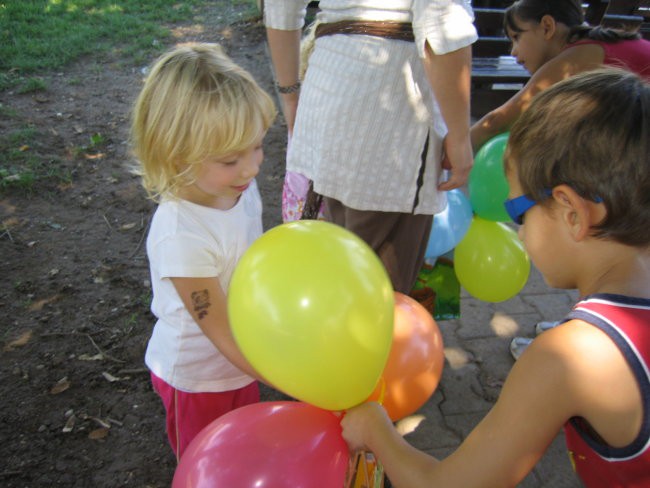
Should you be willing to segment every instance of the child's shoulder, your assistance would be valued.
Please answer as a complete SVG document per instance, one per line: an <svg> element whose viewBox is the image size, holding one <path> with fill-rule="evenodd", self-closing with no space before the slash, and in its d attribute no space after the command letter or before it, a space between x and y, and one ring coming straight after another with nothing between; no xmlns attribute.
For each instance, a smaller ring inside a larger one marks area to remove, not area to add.
<svg viewBox="0 0 650 488"><path fill-rule="evenodd" d="M565 375L572 378L576 382L594 382L602 384L607 377L615 381L616 376L610 374L617 370L621 374L628 370L630 361L629 348L626 344L631 344L627 332L635 327L634 323L622 324L616 317L629 315L629 310L623 310L622 315L618 305L614 305L614 310L610 314L601 310L589 311L589 300L578 304L563 323L544 332L536 338L526 352L541 362L553 363L552 367L561 369ZM640 317L638 324L642 324L650 318L650 302L646 300L646 318ZM646 327L646 337L650 336L650 328Z"/></svg>
<svg viewBox="0 0 650 488"><path fill-rule="evenodd" d="M201 221L205 219L201 215L201 210L200 206L192 204L184 200L178 199L165 199L160 202L156 208L150 224L149 234L150 238L154 236L159 240L182 233L187 234L191 234L202 227Z"/></svg>
<svg viewBox="0 0 650 488"><path fill-rule="evenodd" d="M575 72L571 72L572 75L586 70L586 67L597 67L603 64L605 56L605 49L602 43L596 40L587 39L583 39L567 45L561 53L550 62L566 64L568 63L575 68Z"/></svg>

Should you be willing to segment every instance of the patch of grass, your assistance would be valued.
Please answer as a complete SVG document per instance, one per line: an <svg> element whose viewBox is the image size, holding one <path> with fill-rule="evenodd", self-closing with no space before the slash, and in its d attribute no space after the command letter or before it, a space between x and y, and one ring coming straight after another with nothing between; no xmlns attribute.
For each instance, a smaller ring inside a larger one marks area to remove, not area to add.
<svg viewBox="0 0 650 488"><path fill-rule="evenodd" d="M20 129L9 132L0 136L0 153L4 157L0 163L0 190L12 187L29 190L36 179L34 169L38 164L38 160L30 150L32 144L35 139L36 132L34 128L27 126Z"/></svg>
<svg viewBox="0 0 650 488"><path fill-rule="evenodd" d="M26 74L58 68L83 55L94 55L112 52L118 59L138 59L161 50L171 35L167 25L190 21L212 8L233 16L225 22L241 20L242 10L255 16L256 10L255 2L251 0L226 1L188 0L177 2L166 0L23 0L0 3L0 72Z"/></svg>
<svg viewBox="0 0 650 488"><path fill-rule="evenodd" d="M37 92L42 91L46 91L47 87L46 83L42 78L38 77L32 77L27 79L18 89L17 92L23 94Z"/></svg>
<svg viewBox="0 0 650 488"><path fill-rule="evenodd" d="M89 143L85 145L79 146L72 148L72 153L75 157L79 157L85 154L87 155L92 152L99 150L101 146L105 144L106 140L103 135L99 133L96 133L89 136Z"/></svg>
<svg viewBox="0 0 650 488"><path fill-rule="evenodd" d="M3 117L8 119L12 118L16 118L18 114L16 110L3 104L4 103L0 103L0 117Z"/></svg>
<svg viewBox="0 0 650 488"><path fill-rule="evenodd" d="M4 191L10 189L19 189L27 193L33 192L37 181L49 180L58 183L70 183L71 175L56 161L44 161L34 148L39 136L35 128L28 126L23 127L0 135L0 194Z"/></svg>
<svg viewBox="0 0 650 488"><path fill-rule="evenodd" d="M173 41L170 26L176 24L203 24L206 30L259 16L255 0L11 0L4 2L0 1L0 91L15 89L17 93L32 93L47 90L47 73L64 68L66 64L85 56L90 56L100 60L107 56L122 63L139 66L147 64ZM37 182L48 179L66 183L72 179L56 161L46 161L39 157L37 142L39 137L34 128L26 126L0 133L0 193L9 188L17 188L33 193ZM79 148L80 152L96 149L105 143L104 135L93 133L87 146ZM0 104L0 117L15 119L19 117L13 109ZM78 84L79 80L71 79L69 84Z"/></svg>
<svg viewBox="0 0 650 488"><path fill-rule="evenodd" d="M12 72L5 72L7 73L0 72L0 91L3 91L13 87L19 84L21 77Z"/></svg>

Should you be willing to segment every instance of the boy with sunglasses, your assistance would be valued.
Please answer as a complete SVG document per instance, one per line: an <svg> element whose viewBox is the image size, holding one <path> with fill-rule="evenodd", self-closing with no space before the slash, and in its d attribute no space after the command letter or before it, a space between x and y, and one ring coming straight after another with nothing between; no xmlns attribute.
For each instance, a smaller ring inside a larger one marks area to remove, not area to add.
<svg viewBox="0 0 650 488"><path fill-rule="evenodd" d="M576 471L586 488L645 487L650 485L650 85L632 73L611 69L581 74L557 84L537 96L511 130L505 160L511 198L505 203L514 221L520 222L519 235L533 261L551 287L578 289L582 297L562 324L540 335L513 366L496 404L453 454L440 461L412 447L397 433L381 406L372 402L353 408L342 419L343 435L351 449L373 450L395 487L514 487L532 470L558 432L564 427L569 455Z"/></svg>

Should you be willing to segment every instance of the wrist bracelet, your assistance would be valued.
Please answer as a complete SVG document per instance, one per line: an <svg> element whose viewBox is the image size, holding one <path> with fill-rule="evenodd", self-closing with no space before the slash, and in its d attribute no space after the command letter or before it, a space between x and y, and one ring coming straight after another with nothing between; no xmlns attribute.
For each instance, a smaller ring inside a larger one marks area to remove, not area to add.
<svg viewBox="0 0 650 488"><path fill-rule="evenodd" d="M276 87L279 93L284 94L288 94L296 92L300 89L301 85L300 81L288 86L280 86L280 85L276 83Z"/></svg>

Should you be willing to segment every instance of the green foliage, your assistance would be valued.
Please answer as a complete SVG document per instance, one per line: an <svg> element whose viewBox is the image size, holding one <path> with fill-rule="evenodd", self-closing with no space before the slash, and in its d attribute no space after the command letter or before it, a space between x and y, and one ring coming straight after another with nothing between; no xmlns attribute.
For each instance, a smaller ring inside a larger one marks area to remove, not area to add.
<svg viewBox="0 0 650 488"><path fill-rule="evenodd" d="M35 77L30 77L25 80L18 89L17 92L22 94L43 91L45 91L47 88L45 81L41 78Z"/></svg>
<svg viewBox="0 0 650 488"><path fill-rule="evenodd" d="M48 74L83 56L90 56L96 61L108 60L139 66L149 63L154 57L174 42L170 26L177 24L197 24L209 29L258 16L255 0L16 0L0 1L0 91L12 89L17 93L24 94L46 91ZM26 125L0 133L0 196L6 189L15 188L32 193L38 181L70 182L72 178L58 161L45 160L39 152L39 135L33 127ZM76 155L97 149L107 141L103 134L92 134L87 145L77 148ZM19 120L20 116L11 108L0 104L0 118ZM80 81L70 79L71 85Z"/></svg>
<svg viewBox="0 0 650 488"><path fill-rule="evenodd" d="M38 160L29 150L29 145L33 139L35 132L33 128L25 127L25 128L0 136L0 154L4 155L0 163L0 190L13 187L29 190L32 186L35 179L35 168L38 164Z"/></svg>
<svg viewBox="0 0 650 488"><path fill-rule="evenodd" d="M100 145L104 143L105 141L104 137L99 133L96 133L90 136L90 147L95 147Z"/></svg>
<svg viewBox="0 0 650 488"><path fill-rule="evenodd" d="M6 73L17 73L26 74L58 68L83 55L112 54L121 59L125 58L140 62L163 48L172 35L166 26L173 23L192 21L211 9L234 15L232 5L239 5L237 15L241 16L241 6L247 6L246 11L252 16L256 12L253 0L226 1L188 0L175 2L167 0L16 0L0 3L0 71L6 79L0 78L0 90L13 81ZM226 22L238 20L225 18Z"/></svg>
<svg viewBox="0 0 650 488"><path fill-rule="evenodd" d="M29 192L33 191L34 184L40 180L49 180L59 183L71 181L71 177L57 161L50 160L46 161L39 157L35 149L38 142L38 133L35 128L27 125L19 129L0 135L0 195L5 190L12 188Z"/></svg>

